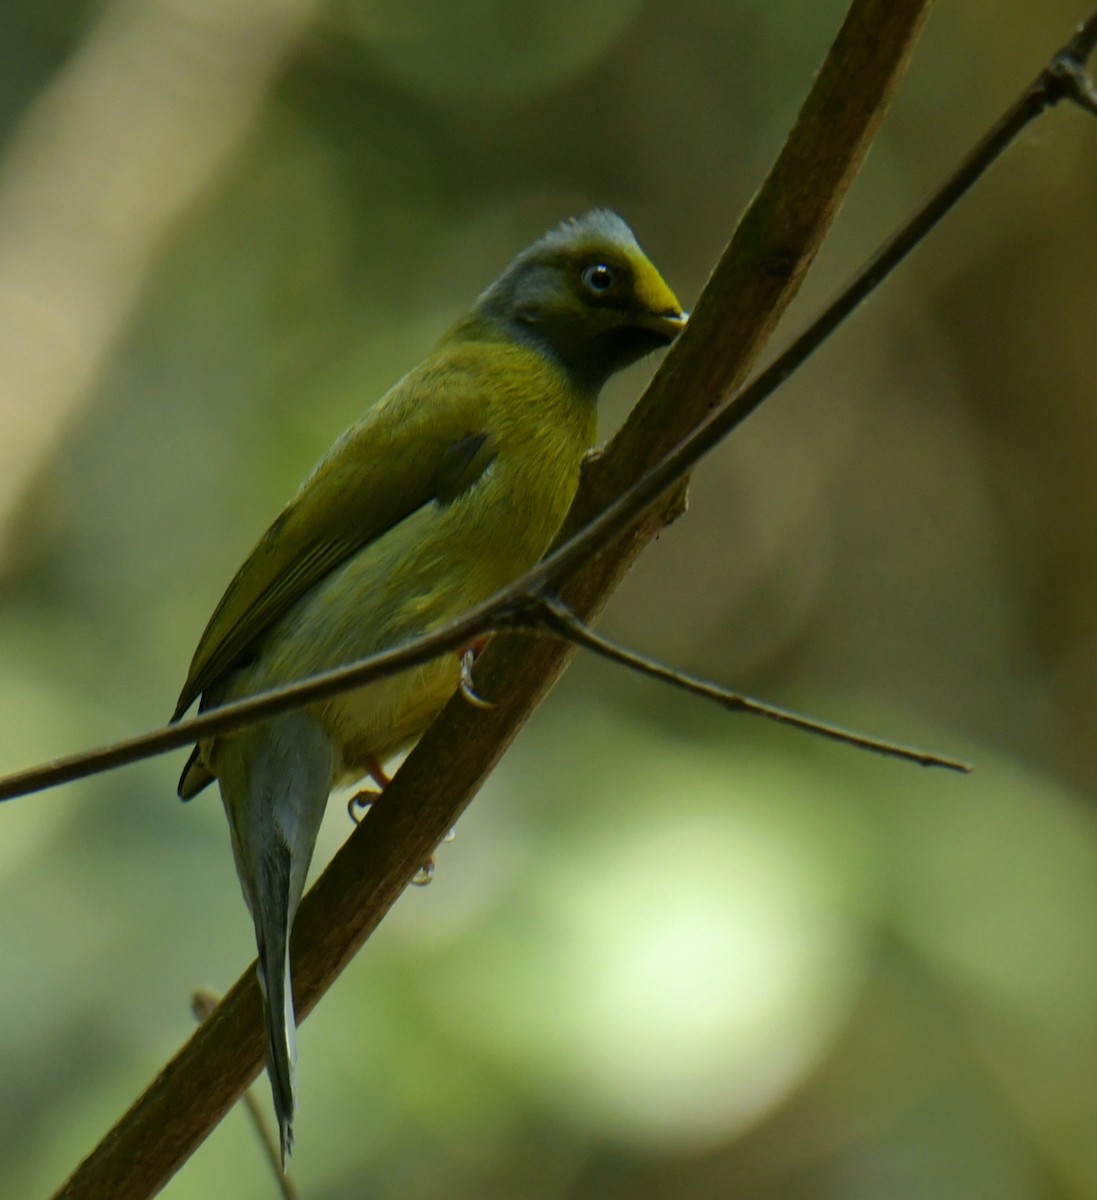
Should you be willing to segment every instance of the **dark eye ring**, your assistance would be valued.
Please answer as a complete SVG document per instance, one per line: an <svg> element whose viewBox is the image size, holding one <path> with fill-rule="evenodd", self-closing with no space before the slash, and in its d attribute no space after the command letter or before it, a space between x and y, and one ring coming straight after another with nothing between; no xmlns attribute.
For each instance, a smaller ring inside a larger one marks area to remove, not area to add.
<svg viewBox="0 0 1097 1200"><path fill-rule="evenodd" d="M605 294L615 284L615 274L612 268L604 263L598 263L586 267L581 276L584 286L591 292L598 294Z"/></svg>

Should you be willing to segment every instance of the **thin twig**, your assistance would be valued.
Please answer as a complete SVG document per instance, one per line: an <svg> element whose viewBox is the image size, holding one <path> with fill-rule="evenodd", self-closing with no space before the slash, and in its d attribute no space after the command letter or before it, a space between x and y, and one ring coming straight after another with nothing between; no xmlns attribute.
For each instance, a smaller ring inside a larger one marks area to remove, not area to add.
<svg viewBox="0 0 1097 1200"><path fill-rule="evenodd" d="M897 266L971 188L1031 121L1065 98L1097 114L1097 89L1083 67L1097 40L1097 16L1095 12L969 154L941 188L881 248L813 322L781 354L722 409L681 442L654 467L532 570L480 605L432 633L339 668L217 708L177 724L16 772L0 779L0 802L146 759L340 693L422 663L507 625L508 613L545 586L556 588L582 563L597 554L666 493L778 389ZM688 343L694 331L687 327L680 340Z"/></svg>
<svg viewBox="0 0 1097 1200"><path fill-rule="evenodd" d="M972 764L933 753L876 738L764 702L670 667L618 644L598 634L557 597L543 594L531 598L529 617L531 628L547 628L557 635L608 660L717 704L729 711L761 717L824 738L885 756L912 762L922 766L942 768L965 774L972 771Z"/></svg>
<svg viewBox="0 0 1097 1200"><path fill-rule="evenodd" d="M279 1141L253 1089L247 1088L241 1098L274 1177L282 1200L300 1200L300 1195L288 1171L283 1172ZM192 1010L198 1022L207 1021L222 1000L212 989L200 988L194 992L192 998Z"/></svg>

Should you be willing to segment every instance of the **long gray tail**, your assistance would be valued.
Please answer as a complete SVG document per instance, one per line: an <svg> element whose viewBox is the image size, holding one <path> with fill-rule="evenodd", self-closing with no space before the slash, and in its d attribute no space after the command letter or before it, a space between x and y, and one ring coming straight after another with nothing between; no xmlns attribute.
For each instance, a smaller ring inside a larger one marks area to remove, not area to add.
<svg viewBox="0 0 1097 1200"><path fill-rule="evenodd" d="M289 952L290 906L290 851L283 846L280 853L267 854L262 865L263 886L259 894L255 920L258 955L258 976L262 991L267 1042L266 1060L279 1132L283 1171L293 1147L293 1119L295 1108L296 1023L292 994Z"/></svg>
<svg viewBox="0 0 1097 1200"><path fill-rule="evenodd" d="M267 1065L279 1128L283 1168L292 1149L295 1102L294 1069L296 1058L295 1018L290 978L289 938L331 785L332 751L325 732L307 712L287 714L228 737L218 746L216 769L230 825L238 872L255 927L267 1039Z"/></svg>

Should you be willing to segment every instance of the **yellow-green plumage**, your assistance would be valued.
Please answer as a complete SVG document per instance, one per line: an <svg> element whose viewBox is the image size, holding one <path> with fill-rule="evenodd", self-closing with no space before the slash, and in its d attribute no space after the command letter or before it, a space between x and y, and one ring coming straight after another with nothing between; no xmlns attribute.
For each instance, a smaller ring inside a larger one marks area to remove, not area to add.
<svg viewBox="0 0 1097 1200"><path fill-rule="evenodd" d="M336 443L258 544L226 591L198 645L175 717L200 697L205 708L315 674L432 630L483 600L536 563L557 533L576 490L582 457L596 438L596 395L610 373L670 340L684 320L679 304L618 217L594 212L559 228L523 252L434 350ZM459 656L448 655L429 664L271 721L201 743L184 771L179 794L188 799L215 777L219 780L244 893L255 922L268 1022L268 1061L285 1156L292 1142L294 1021L289 989L288 937L328 794L335 785L354 781L414 740L456 690Z"/></svg>

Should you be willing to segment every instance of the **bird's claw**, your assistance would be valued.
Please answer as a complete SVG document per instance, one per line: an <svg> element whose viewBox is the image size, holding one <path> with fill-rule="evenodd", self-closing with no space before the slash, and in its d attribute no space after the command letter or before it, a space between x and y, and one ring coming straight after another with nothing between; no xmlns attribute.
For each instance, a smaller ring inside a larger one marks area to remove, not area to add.
<svg viewBox="0 0 1097 1200"><path fill-rule="evenodd" d="M437 867L433 854L420 868L412 878L411 884L418 887L424 887L431 883L436 873ZM448 843L453 841L456 835L455 829L451 829L443 839L443 843Z"/></svg>
<svg viewBox="0 0 1097 1200"><path fill-rule="evenodd" d="M479 696L475 689L473 677L473 666L479 649L471 644L462 651L460 662L459 689L466 701L475 707L482 709L489 709L494 707L493 703Z"/></svg>
<svg viewBox="0 0 1097 1200"><path fill-rule="evenodd" d="M436 873L436 865L434 857L432 855L418 870L410 881L413 886L420 887L425 887L430 884Z"/></svg>
<svg viewBox="0 0 1097 1200"><path fill-rule="evenodd" d="M348 815L353 822L358 825L372 806L381 797L381 792L367 789L357 792L351 796L347 804Z"/></svg>
<svg viewBox="0 0 1097 1200"><path fill-rule="evenodd" d="M380 791L366 789L353 794L347 802L348 815L357 826L372 806L382 796ZM436 873L436 863L432 855L419 869L410 881L415 887L424 887L430 884ZM453 837L452 829L444 840L449 842Z"/></svg>
<svg viewBox="0 0 1097 1200"><path fill-rule="evenodd" d="M381 798L383 791L391 781L390 777L384 772L377 760L373 759L370 763L367 773L379 786L379 790L365 789L354 793L347 802L348 815L355 825L359 824L373 805ZM432 855L419 869L410 881L415 887L425 887L432 881L436 873L436 863ZM470 671L475 654L474 648L470 646L462 657L463 669L467 657ZM454 839L455 832L452 828L443 840L448 843ZM489 706L477 697L474 701L484 706Z"/></svg>

